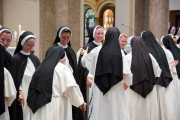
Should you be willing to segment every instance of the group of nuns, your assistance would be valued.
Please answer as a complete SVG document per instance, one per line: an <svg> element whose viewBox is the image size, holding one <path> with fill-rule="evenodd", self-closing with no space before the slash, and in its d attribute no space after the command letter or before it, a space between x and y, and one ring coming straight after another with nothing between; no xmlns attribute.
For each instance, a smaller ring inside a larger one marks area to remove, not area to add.
<svg viewBox="0 0 180 120"><path fill-rule="evenodd" d="M83 119L83 113L86 109L86 105L79 87L79 79L77 62L75 53L70 44L69 40L72 34L71 29L67 26L63 26L59 28L53 45L49 48L44 59L41 64L38 57L30 53L35 46L36 39L33 33L29 31L23 31L19 39L18 44L15 50L13 57L6 51L7 48L10 44L13 39L13 35L11 30L7 28L1 28L0 31L0 82L0 120L65 120L78 120ZM81 108L83 112L79 109Z"/></svg>
<svg viewBox="0 0 180 120"><path fill-rule="evenodd" d="M180 114L177 113L180 109L180 96L177 94L180 94L180 64L177 63L180 59L180 50L178 49L170 35L162 37L161 41L162 45L158 43L151 31L144 31L138 36L133 37L130 42L132 50L129 54L125 55L124 51L120 48L119 41L121 34L118 28L114 27L109 28L104 37L104 30L102 26L96 24L91 31L89 41L84 47L80 49L80 55L77 62L75 51L71 48L70 40L72 33L71 29L67 26L61 26L57 32L57 35L53 44L47 51L45 58L40 64L39 58L29 52L35 47L36 38L33 33L29 31L23 31L20 37L13 58L6 50L10 43L13 39L13 35L11 30L7 28L1 28L0 31L0 120L82 120L86 119L91 120L176 120L180 119ZM101 43L105 36L103 44Z"/></svg>
<svg viewBox="0 0 180 120"><path fill-rule="evenodd" d="M173 26L171 26L168 31L168 35L170 35L173 39L177 45L178 48L180 48L180 28L177 28Z"/></svg>

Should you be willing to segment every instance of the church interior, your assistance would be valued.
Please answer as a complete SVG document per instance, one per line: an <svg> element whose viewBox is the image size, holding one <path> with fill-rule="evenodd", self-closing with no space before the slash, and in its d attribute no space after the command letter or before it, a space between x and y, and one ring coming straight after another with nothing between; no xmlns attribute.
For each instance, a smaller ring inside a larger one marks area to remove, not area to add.
<svg viewBox="0 0 180 120"><path fill-rule="evenodd" d="M33 51L36 56L42 61L48 48L52 45L55 38L58 30L60 26L65 25L69 26L72 31L72 35L70 39L72 47L76 53L79 49L79 48L83 46L85 42L85 38L89 36L89 32L93 26L98 25L98 24L104 27L105 33L109 27L117 27L121 33L125 33L129 36L134 36L138 35L142 32L148 30L152 31L152 32L158 40L163 36L168 35L168 28L171 26L180 27L180 0L0 0L0 27L5 27L13 30L14 38L9 48L10 51L15 49L21 32L23 30L28 31L32 31L36 37L36 46Z"/></svg>

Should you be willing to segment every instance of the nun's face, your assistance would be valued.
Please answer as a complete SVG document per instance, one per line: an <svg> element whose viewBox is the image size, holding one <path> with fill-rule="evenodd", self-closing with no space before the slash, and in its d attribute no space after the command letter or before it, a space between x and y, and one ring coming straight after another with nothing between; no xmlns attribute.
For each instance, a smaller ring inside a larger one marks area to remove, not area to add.
<svg viewBox="0 0 180 120"><path fill-rule="evenodd" d="M172 35L174 35L176 31L176 28L173 28L173 30L171 32Z"/></svg>
<svg viewBox="0 0 180 120"><path fill-rule="evenodd" d="M29 53L35 46L35 39L31 38L32 39L28 39L24 44L22 50L27 53Z"/></svg>
<svg viewBox="0 0 180 120"><path fill-rule="evenodd" d="M66 32L62 33L60 39L61 39L60 42L63 46L65 46L69 43L71 34L69 33L64 33Z"/></svg>
<svg viewBox="0 0 180 120"><path fill-rule="evenodd" d="M94 40L98 43L99 43L103 40L104 36L104 30L101 28L97 28L99 29L96 29Z"/></svg>
<svg viewBox="0 0 180 120"><path fill-rule="evenodd" d="M0 41L3 45L6 50L9 46L11 42L12 37L11 34L6 33L2 33L0 36Z"/></svg>
<svg viewBox="0 0 180 120"><path fill-rule="evenodd" d="M126 46L127 42L127 38L125 37L121 37L119 41L120 47L122 49Z"/></svg>

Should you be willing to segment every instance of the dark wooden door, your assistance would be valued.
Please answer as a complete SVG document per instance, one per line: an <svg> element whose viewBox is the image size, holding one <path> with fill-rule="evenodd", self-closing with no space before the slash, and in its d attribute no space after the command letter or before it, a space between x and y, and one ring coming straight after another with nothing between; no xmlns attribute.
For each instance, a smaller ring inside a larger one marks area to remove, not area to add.
<svg viewBox="0 0 180 120"><path fill-rule="evenodd" d="M180 27L180 10L172 10L174 11L170 11L170 17L169 22L170 20L170 26Z"/></svg>

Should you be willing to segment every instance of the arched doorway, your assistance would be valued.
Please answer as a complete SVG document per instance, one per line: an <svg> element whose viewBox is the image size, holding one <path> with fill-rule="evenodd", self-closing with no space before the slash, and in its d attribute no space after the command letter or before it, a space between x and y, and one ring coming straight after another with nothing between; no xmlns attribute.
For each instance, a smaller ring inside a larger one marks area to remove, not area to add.
<svg viewBox="0 0 180 120"><path fill-rule="evenodd" d="M106 34L106 32L110 27L114 27L115 25L115 8L113 4L108 4L104 6L103 6L100 12L99 16L100 20L99 18L100 22L99 20L100 25L104 27L105 32Z"/></svg>
<svg viewBox="0 0 180 120"><path fill-rule="evenodd" d="M104 28L104 32L106 33L106 32L109 28L114 26L114 14L112 10L108 9L104 11L103 16L103 24L102 24Z"/></svg>

